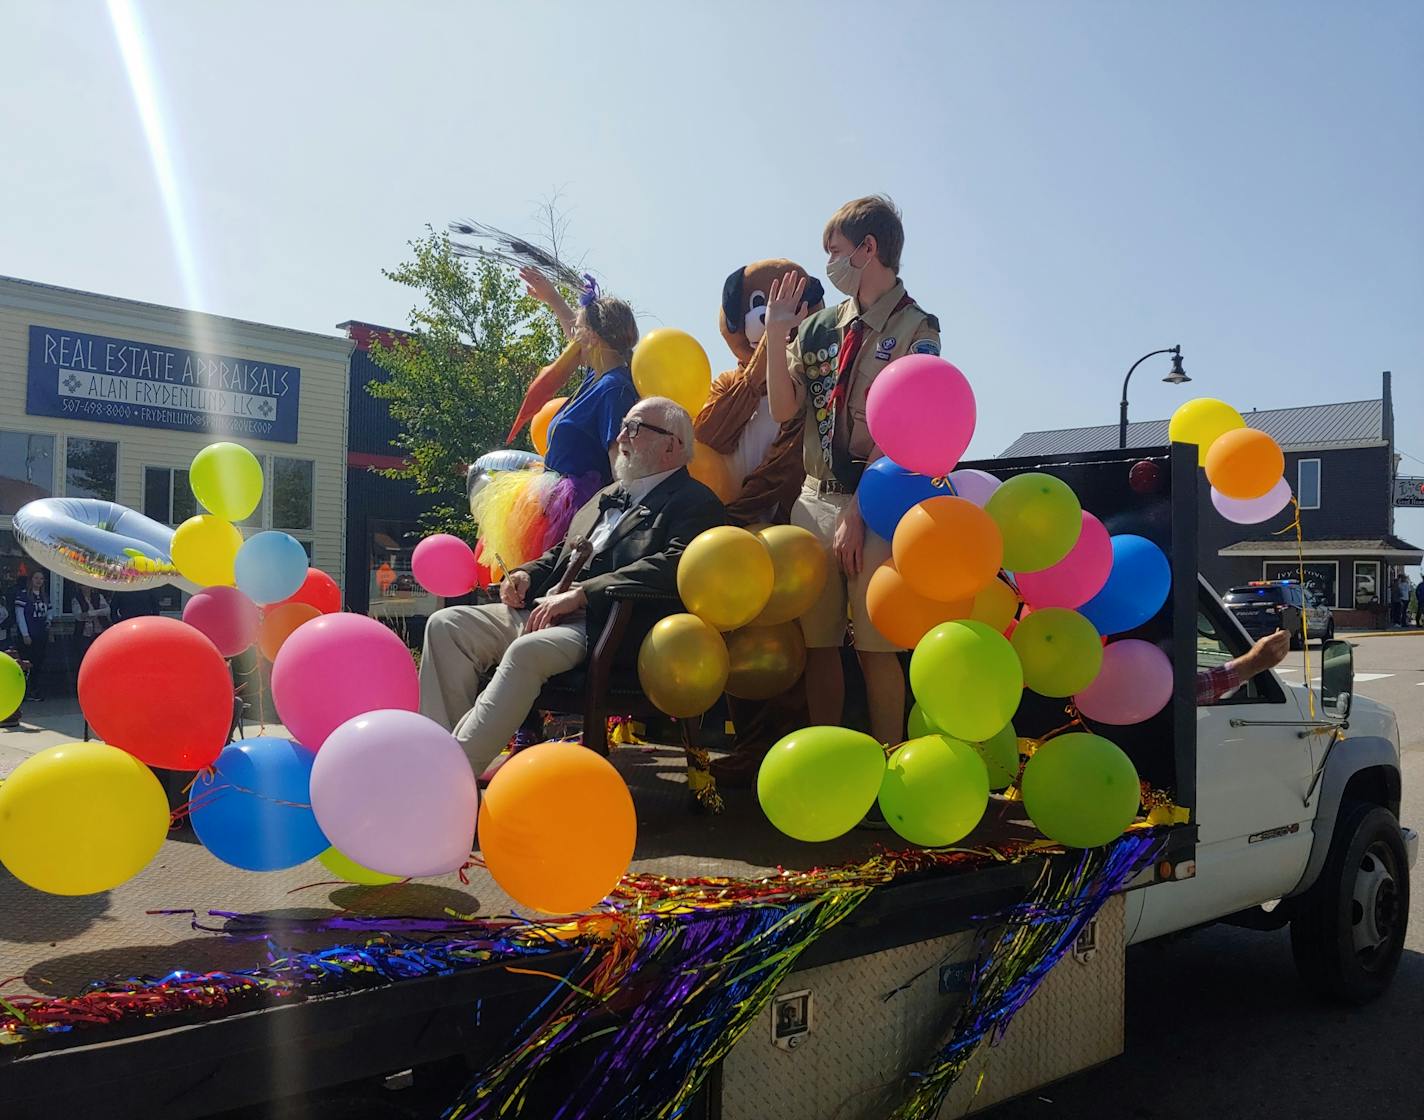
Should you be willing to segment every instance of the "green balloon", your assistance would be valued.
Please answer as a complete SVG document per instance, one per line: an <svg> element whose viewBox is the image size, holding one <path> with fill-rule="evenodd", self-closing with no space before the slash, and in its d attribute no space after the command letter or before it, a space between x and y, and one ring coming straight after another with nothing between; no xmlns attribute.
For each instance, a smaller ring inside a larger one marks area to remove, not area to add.
<svg viewBox="0 0 1424 1120"><path fill-rule="evenodd" d="M1000 529L1004 546L1003 567L1011 572L1036 572L1050 567L1064 559L1077 541L1082 527L1082 506L1070 486L1055 476L1039 472L1030 472L1010 478L992 494L984 508Z"/></svg>
<svg viewBox="0 0 1424 1120"><path fill-rule="evenodd" d="M0 653L0 719L7 719L20 707L25 695L25 679L23 671L17 661L7 654Z"/></svg>
<svg viewBox="0 0 1424 1120"><path fill-rule="evenodd" d="M1021 619L1012 634L1011 643L1021 662L1025 685L1043 697L1069 697L1090 686L1100 673L1103 657L1102 637L1092 623L1077 611L1060 608L1041 608Z"/></svg>
<svg viewBox="0 0 1424 1120"><path fill-rule="evenodd" d="M940 734L943 730L933 725L920 705L916 703L911 706L907 722L907 740L920 738L929 735Z"/></svg>
<svg viewBox="0 0 1424 1120"><path fill-rule="evenodd" d="M758 774L757 791L762 810L777 829L796 839L815 842L833 839L855 828L875 802L887 764L883 747L867 734L840 727L814 726L796 731L777 742L763 760Z"/></svg>
<svg viewBox="0 0 1424 1120"><path fill-rule="evenodd" d="M939 734L908 741L891 755L879 793L879 805L888 823L903 839L927 847L940 847L957 842L972 831L981 819L988 805L989 781L984 763L973 746Z"/></svg>
<svg viewBox="0 0 1424 1120"><path fill-rule="evenodd" d="M1006 789L1018 774L1019 762L1019 744L1015 729L1011 722L995 735L979 743L972 744L985 764L988 775L990 789L996 791Z"/></svg>
<svg viewBox="0 0 1424 1120"><path fill-rule="evenodd" d="M1119 836L1135 820L1141 798L1138 776L1131 759L1114 744L1101 736L1084 733L1069 733L1050 740L1038 748L1026 765L1021 784L1024 807L1035 826L1049 839L1070 847L1084 848L1104 845Z"/></svg>
<svg viewBox="0 0 1424 1120"><path fill-rule="evenodd" d="M971 620L959 620L938 625L922 638L911 656L910 681L913 693L931 724L950 736L970 742L986 740L998 733L1013 716L1022 698L1023 674L1019 659L1006 637L985 624Z"/></svg>
<svg viewBox="0 0 1424 1120"><path fill-rule="evenodd" d="M222 519L236 523L246 518L258 507L263 489L263 477L259 460L246 448L233 442L219 442L203 448L193 459L189 471L189 482L195 497L209 512Z"/></svg>

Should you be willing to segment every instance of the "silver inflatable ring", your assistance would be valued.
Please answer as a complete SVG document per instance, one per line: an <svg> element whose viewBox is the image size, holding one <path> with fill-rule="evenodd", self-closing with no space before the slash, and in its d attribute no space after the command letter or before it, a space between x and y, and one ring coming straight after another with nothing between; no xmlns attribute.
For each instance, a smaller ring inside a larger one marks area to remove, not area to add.
<svg viewBox="0 0 1424 1120"><path fill-rule="evenodd" d="M499 449L482 455L468 467L466 475L467 499L473 511L475 500L495 473L513 470L543 468L543 461L538 455L519 449Z"/></svg>
<svg viewBox="0 0 1424 1120"><path fill-rule="evenodd" d="M124 506L100 499L53 497L30 501L14 515L12 528L17 540L35 561L62 576L90 586L118 590L142 590L171 583L188 588L171 561L171 546L174 530Z"/></svg>

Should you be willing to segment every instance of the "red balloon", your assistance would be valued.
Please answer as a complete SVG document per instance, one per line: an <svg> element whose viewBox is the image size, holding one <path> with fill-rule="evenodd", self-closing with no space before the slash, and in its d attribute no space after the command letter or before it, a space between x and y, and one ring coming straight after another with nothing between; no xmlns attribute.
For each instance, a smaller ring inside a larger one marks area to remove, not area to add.
<svg viewBox="0 0 1424 1120"><path fill-rule="evenodd" d="M341 593L335 581L326 573L318 569L309 567L301 587L295 593L274 606L300 602L314 607L321 613L336 613L342 610Z"/></svg>
<svg viewBox="0 0 1424 1120"><path fill-rule="evenodd" d="M227 663L210 639L190 625L161 615L127 619L109 628L96 639L85 655L77 675L80 707L99 740L122 749L151 766L182 770L197 770L213 764L226 742L233 717L234 688Z"/></svg>
<svg viewBox="0 0 1424 1120"><path fill-rule="evenodd" d="M1129 485L1134 492L1140 494L1151 494L1156 492L1160 489L1162 478L1162 471L1158 464L1150 460L1142 460L1133 465L1129 473Z"/></svg>

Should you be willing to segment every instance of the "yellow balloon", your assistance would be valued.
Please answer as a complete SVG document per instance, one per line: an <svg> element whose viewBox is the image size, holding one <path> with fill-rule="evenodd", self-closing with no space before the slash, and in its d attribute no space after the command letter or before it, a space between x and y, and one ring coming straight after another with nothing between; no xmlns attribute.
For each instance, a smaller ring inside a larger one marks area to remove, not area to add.
<svg viewBox="0 0 1424 1120"><path fill-rule="evenodd" d="M328 848L318 856L318 861L329 871L342 880L363 886L379 886L403 881L402 877L378 872L362 866L342 853L334 846Z"/></svg>
<svg viewBox="0 0 1424 1120"><path fill-rule="evenodd" d="M163 788L151 770L127 752L97 741L58 745L41 750L21 763L0 786L0 862L21 881L36 889L58 895L84 895L109 890L132 878L154 858L166 837L169 825L169 807Z"/></svg>
<svg viewBox="0 0 1424 1120"><path fill-rule="evenodd" d="M210 512L220 518L234 522L243 520L257 508L263 489L263 475L259 460L250 450L236 443L219 442L202 449L194 458L190 466L189 479L194 496Z"/></svg>
<svg viewBox="0 0 1424 1120"><path fill-rule="evenodd" d="M695 418L706 402L711 386L711 366L707 355L695 338L683 331L671 328L659 328L644 336L637 345L632 356L631 372L635 385L642 397L660 396L672 399L684 408Z"/></svg>
<svg viewBox="0 0 1424 1120"><path fill-rule="evenodd" d="M806 648L800 627L793 621L768 626L752 625L727 635L726 642L730 668L725 690L731 696L749 700L767 700L780 695L797 682L806 666Z"/></svg>
<svg viewBox="0 0 1424 1120"><path fill-rule="evenodd" d="M771 554L762 539L744 529L731 526L719 526L700 533L684 550L677 569L677 588L683 603L689 611L720 631L734 630L752 622L765 608L772 594L775 575Z"/></svg>
<svg viewBox="0 0 1424 1120"><path fill-rule="evenodd" d="M227 521L212 515L196 515L183 522L174 533L171 548L172 561L185 578L203 587L234 585L234 569L235 556L243 543L241 532Z"/></svg>
<svg viewBox="0 0 1424 1120"><path fill-rule="evenodd" d="M1018 606L1018 599L1013 590L1002 580L996 578L974 597L970 618L984 623L999 632L1004 631L1014 619Z"/></svg>
<svg viewBox="0 0 1424 1120"><path fill-rule="evenodd" d="M1198 398L1181 405L1173 415L1169 423L1169 437L1172 442L1183 442L1197 445L1199 465L1204 466L1208 452L1213 442L1228 431L1245 427L1245 422L1239 412L1224 402L1213 398Z"/></svg>
<svg viewBox="0 0 1424 1120"><path fill-rule="evenodd" d="M771 595L764 609L751 623L756 626L768 626L797 619L812 607L821 593L829 574L829 561L825 549L813 534L801 527L788 525L775 525L756 531L771 555L774 577Z"/></svg>
<svg viewBox="0 0 1424 1120"><path fill-rule="evenodd" d="M644 692L661 711L676 718L689 718L700 715L715 703L725 688L729 673L729 658L726 644L718 631L693 614L675 614L660 620L643 640L638 659L638 673Z"/></svg>
<svg viewBox="0 0 1424 1120"><path fill-rule="evenodd" d="M690 475L713 491L723 504L732 504L740 494L742 480L734 478L730 467L725 457L700 441L695 441L692 461L687 468Z"/></svg>

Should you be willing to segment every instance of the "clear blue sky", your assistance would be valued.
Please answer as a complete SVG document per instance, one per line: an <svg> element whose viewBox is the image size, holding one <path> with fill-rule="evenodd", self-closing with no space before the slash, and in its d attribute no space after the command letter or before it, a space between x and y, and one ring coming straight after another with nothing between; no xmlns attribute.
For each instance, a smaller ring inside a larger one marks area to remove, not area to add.
<svg viewBox="0 0 1424 1120"><path fill-rule="evenodd" d="M902 206L908 233L902 273L919 303L942 318L945 352L975 384L981 420L971 455L994 455L1022 430L1114 421L1122 373L1144 351L1181 343L1193 386L1163 386L1158 358L1134 377L1133 416L1164 417L1189 393L1219 396L1244 409L1377 396L1381 369L1394 370L1401 450L1424 457L1424 4L1029 2L690 4L616 3L139 3L191 242L191 276L180 267L147 145L104 4L4 1L2 273L324 332L348 317L402 324L411 299L380 276L424 226L464 215L523 231L539 198L561 189L576 250L639 310L643 327L678 325L701 338L717 369L732 364L715 326L723 277L748 259L785 254L821 273L823 220L845 198L884 190ZM1408 515L1399 529L1424 544L1424 515Z"/></svg>

